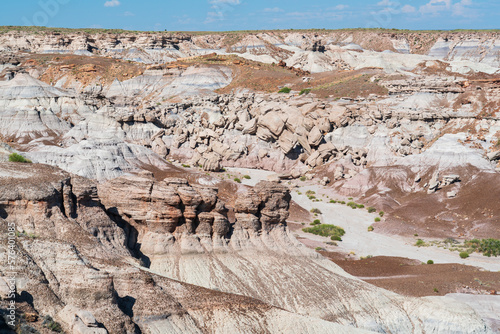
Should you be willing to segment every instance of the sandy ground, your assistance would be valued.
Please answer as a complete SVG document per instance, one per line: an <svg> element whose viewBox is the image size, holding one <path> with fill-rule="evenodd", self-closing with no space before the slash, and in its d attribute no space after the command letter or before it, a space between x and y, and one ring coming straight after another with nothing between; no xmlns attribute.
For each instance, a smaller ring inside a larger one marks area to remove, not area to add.
<svg viewBox="0 0 500 334"><path fill-rule="evenodd" d="M314 208L318 209L323 213L314 218L320 219L322 223L336 225L342 227L346 232L342 242L337 242L337 246L326 245L328 238L305 233L299 227L292 228L297 238L302 242L311 247L321 247L330 251L340 251L361 257L372 256L388 256L414 259L424 262L432 260L436 263L455 263L472 266L476 266L491 271L500 271L500 258L486 257L480 254L472 254L466 259L460 259L459 253L436 247L418 247L414 246L416 238L411 238L377 233L376 231L368 232L368 227L374 223L377 213L368 213L366 209L353 209L345 205L329 203L328 193L326 188L310 182L305 182L292 190L292 199L298 204L307 210ZM260 180L266 180L273 172L239 168L237 169L227 169L234 173L250 175L252 179L243 181L249 185L254 185ZM319 202L314 202L305 195L308 190L314 191L317 198L323 200ZM334 198L347 201L345 198Z"/></svg>
<svg viewBox="0 0 500 334"><path fill-rule="evenodd" d="M487 296L481 295L459 294L447 294L446 297L454 299L460 302L464 302L473 308L490 326L495 333L500 333L500 296Z"/></svg>

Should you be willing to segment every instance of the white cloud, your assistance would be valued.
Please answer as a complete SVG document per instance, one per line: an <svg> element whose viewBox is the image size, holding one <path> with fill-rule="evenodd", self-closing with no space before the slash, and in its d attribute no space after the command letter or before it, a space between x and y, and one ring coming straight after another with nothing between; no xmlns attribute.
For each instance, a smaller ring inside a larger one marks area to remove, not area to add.
<svg viewBox="0 0 500 334"><path fill-rule="evenodd" d="M115 7L120 5L121 4L119 0L108 0L110 1L106 1L104 4L105 7Z"/></svg>
<svg viewBox="0 0 500 334"><path fill-rule="evenodd" d="M343 10L348 8L349 7L348 5L340 4L334 7L335 10Z"/></svg>
<svg viewBox="0 0 500 334"><path fill-rule="evenodd" d="M473 14L467 6L473 5L472 4L472 0L463 0L455 4L453 4L452 9L452 15L457 16L473 16Z"/></svg>
<svg viewBox="0 0 500 334"><path fill-rule="evenodd" d="M402 13L412 13L416 11L416 8L410 5L406 5L402 7L401 10Z"/></svg>
<svg viewBox="0 0 500 334"><path fill-rule="evenodd" d="M393 7L399 5L399 3L398 2L394 2L389 0L383 0L377 3L378 6L384 6Z"/></svg>
<svg viewBox="0 0 500 334"><path fill-rule="evenodd" d="M272 8L266 8L262 11L266 12L275 13L279 12L283 12L284 10L280 8L276 7Z"/></svg>
<svg viewBox="0 0 500 334"><path fill-rule="evenodd" d="M473 5L473 0L461 0L454 3L452 0L431 0L426 4L419 8L419 13L424 14L437 15L443 12L451 12L451 15L456 16L471 17L475 15L473 10L467 6Z"/></svg>
<svg viewBox="0 0 500 334"><path fill-rule="evenodd" d="M428 14L435 15L442 11L449 10L451 7L451 0L431 0L426 4L424 5L419 8L419 12L423 14Z"/></svg>
<svg viewBox="0 0 500 334"><path fill-rule="evenodd" d="M129 11L127 11L123 13L123 16L129 16L127 17L134 16L135 16L135 14Z"/></svg>
<svg viewBox="0 0 500 334"><path fill-rule="evenodd" d="M234 5L238 5L240 4L240 0L212 0L208 2L212 4L225 4Z"/></svg>

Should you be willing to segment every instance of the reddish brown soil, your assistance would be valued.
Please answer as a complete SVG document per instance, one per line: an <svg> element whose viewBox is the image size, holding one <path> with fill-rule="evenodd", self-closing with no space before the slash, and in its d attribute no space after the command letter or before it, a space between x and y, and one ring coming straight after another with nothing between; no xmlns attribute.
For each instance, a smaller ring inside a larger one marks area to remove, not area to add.
<svg viewBox="0 0 500 334"><path fill-rule="evenodd" d="M337 253L319 252L324 256L329 258L347 272L362 279L371 284L403 295L420 297L424 296L443 295L456 292L490 294L494 291L500 291L500 273L484 271L474 267L457 264L423 264L418 261L404 258L378 256L368 259L357 260L345 259L345 255Z"/></svg>
<svg viewBox="0 0 500 334"><path fill-rule="evenodd" d="M32 54L26 59L22 65L26 68L37 68L43 73L39 79L48 84L52 84L64 76L69 76L69 80L66 81L65 86L69 86L73 80L77 80L85 86L96 81L98 78L100 84L110 84L116 79L123 81L137 76L142 74L147 67L142 64L120 60L103 57L53 54Z"/></svg>
<svg viewBox="0 0 500 334"><path fill-rule="evenodd" d="M288 221L290 221L298 223L308 223L312 221L313 219L311 213L293 201L291 201L289 210L290 214L288 218Z"/></svg>

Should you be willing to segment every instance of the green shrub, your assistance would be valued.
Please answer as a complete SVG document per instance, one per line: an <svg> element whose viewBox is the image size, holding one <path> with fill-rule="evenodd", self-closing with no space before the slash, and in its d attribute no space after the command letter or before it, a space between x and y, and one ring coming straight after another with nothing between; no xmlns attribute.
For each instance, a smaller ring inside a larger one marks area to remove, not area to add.
<svg viewBox="0 0 500 334"><path fill-rule="evenodd" d="M191 166L187 164L182 164L181 166L185 168L190 168Z"/></svg>
<svg viewBox="0 0 500 334"><path fill-rule="evenodd" d="M383 217L384 216L384 212L382 211L380 211L379 214L380 217Z"/></svg>
<svg viewBox="0 0 500 334"><path fill-rule="evenodd" d="M318 225L322 223L321 222L319 219L316 219L310 224L314 226L314 225Z"/></svg>
<svg viewBox="0 0 500 334"><path fill-rule="evenodd" d="M306 181L307 178L304 176L302 176L298 179L300 179L300 181Z"/></svg>
<svg viewBox="0 0 500 334"><path fill-rule="evenodd" d="M238 183L241 183L241 180L238 178L234 178L234 181Z"/></svg>
<svg viewBox="0 0 500 334"><path fill-rule="evenodd" d="M415 244L415 246L422 247L420 246L425 246L425 242L421 239L418 239Z"/></svg>
<svg viewBox="0 0 500 334"><path fill-rule="evenodd" d="M337 201L335 200L330 200L329 203L337 203Z"/></svg>
<svg viewBox="0 0 500 334"><path fill-rule="evenodd" d="M363 204L358 204L357 207L361 209L365 207Z"/></svg>
<svg viewBox="0 0 500 334"><path fill-rule="evenodd" d="M324 249L321 247L316 247L315 249L316 251L320 251Z"/></svg>
<svg viewBox="0 0 500 334"><path fill-rule="evenodd" d="M303 230L304 232L322 236L326 237L330 237L331 240L335 241L341 241L341 237L345 234L345 230L340 227L333 225L325 224L321 224L313 227L305 228Z"/></svg>
<svg viewBox="0 0 500 334"><path fill-rule="evenodd" d="M302 89L299 94L300 95L304 95L304 94L306 95L310 93L311 91L311 89Z"/></svg>
<svg viewBox="0 0 500 334"><path fill-rule="evenodd" d="M431 265L429 264L434 264L433 260L429 260L428 259L427 264Z"/></svg>
<svg viewBox="0 0 500 334"><path fill-rule="evenodd" d="M433 289L435 293L438 293L440 291L436 288Z"/></svg>
<svg viewBox="0 0 500 334"><path fill-rule="evenodd" d="M381 220L381 218L379 217L375 217L374 220L376 222L380 222Z"/></svg>
<svg viewBox="0 0 500 334"><path fill-rule="evenodd" d="M291 91L292 90L288 87L284 87L277 92L279 93L290 93Z"/></svg>
<svg viewBox="0 0 500 334"><path fill-rule="evenodd" d="M244 175L243 178L247 179L251 179L252 178L248 175Z"/></svg>
<svg viewBox="0 0 500 334"><path fill-rule="evenodd" d="M469 257L469 253L465 252L460 252L459 255L462 259L468 258Z"/></svg>
<svg viewBox="0 0 500 334"><path fill-rule="evenodd" d="M63 331L61 325L57 322L54 321L53 318L47 315L43 318L42 326L54 332L58 332L59 333Z"/></svg>
<svg viewBox="0 0 500 334"><path fill-rule="evenodd" d="M367 230L369 231L367 232L371 232L374 231L374 227L373 226L369 226Z"/></svg>
<svg viewBox="0 0 500 334"><path fill-rule="evenodd" d="M472 248L476 251L483 254L484 256L488 256L489 257L494 256L496 257L500 255L500 240L489 238L491 239L487 239L477 240L479 239L466 240L464 244L466 246Z"/></svg>
<svg viewBox="0 0 500 334"><path fill-rule="evenodd" d="M372 207L368 207L367 209L369 213L377 212L376 211L376 209Z"/></svg>
<svg viewBox="0 0 500 334"><path fill-rule="evenodd" d="M353 197L349 197L348 200L353 200Z"/></svg>
<svg viewBox="0 0 500 334"><path fill-rule="evenodd" d="M31 163L31 160L25 158L21 155L16 153L13 153L9 155L9 161L12 162L29 163Z"/></svg>
<svg viewBox="0 0 500 334"><path fill-rule="evenodd" d="M322 212L317 208L313 208L309 211L312 213L317 214L322 214Z"/></svg>
<svg viewBox="0 0 500 334"><path fill-rule="evenodd" d="M309 190L307 190L306 193L308 195L312 195L316 194L315 191Z"/></svg>

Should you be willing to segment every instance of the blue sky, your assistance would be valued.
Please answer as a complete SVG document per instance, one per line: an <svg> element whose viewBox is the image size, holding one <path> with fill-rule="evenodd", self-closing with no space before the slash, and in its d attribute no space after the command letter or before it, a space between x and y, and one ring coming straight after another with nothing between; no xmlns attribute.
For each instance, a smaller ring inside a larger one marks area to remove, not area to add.
<svg viewBox="0 0 500 334"><path fill-rule="evenodd" d="M0 25L40 25L52 27L83 28L117 28L135 30L164 30L205 31L318 28L335 29L341 28L374 27L406 29L493 29L500 28L500 0L341 0L337 1L317 0L203 0L191 1L135 0L24 0L20 1L4 0L0 14Z"/></svg>

